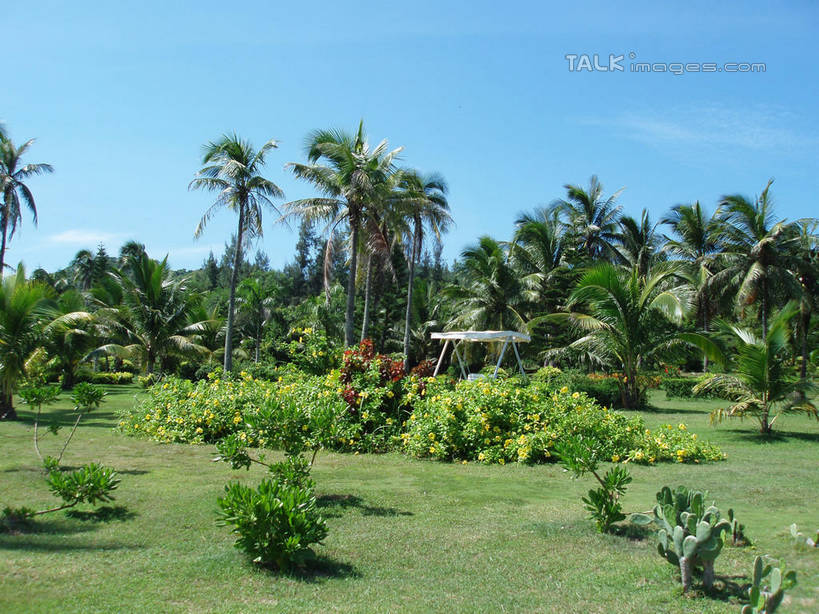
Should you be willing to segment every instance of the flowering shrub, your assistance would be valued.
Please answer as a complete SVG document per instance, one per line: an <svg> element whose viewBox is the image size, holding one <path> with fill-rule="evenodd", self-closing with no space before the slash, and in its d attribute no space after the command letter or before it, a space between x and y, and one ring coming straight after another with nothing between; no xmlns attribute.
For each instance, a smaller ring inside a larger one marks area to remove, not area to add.
<svg viewBox="0 0 819 614"><path fill-rule="evenodd" d="M279 350L285 354L290 362L301 370L314 375L321 375L327 373L337 365L339 360L339 351L323 334L310 327L306 328L294 328L289 331L288 339L279 345Z"/></svg>
<svg viewBox="0 0 819 614"><path fill-rule="evenodd" d="M339 392L347 405L347 415L343 422L342 428L347 430L347 434L340 436L349 443L350 439L362 445L352 444L355 449L378 451L387 449L392 439L399 434L402 415L401 398L403 390L401 382L404 376L402 361L374 352L372 341L367 338L358 347L344 351L342 366L338 374Z"/></svg>
<svg viewBox="0 0 819 614"><path fill-rule="evenodd" d="M207 379L195 383L174 377L169 377L148 389L148 397L133 410L122 416L118 426L124 431L133 434L143 434L159 441L170 442L214 442L230 434L244 429L244 414L262 405L273 393L273 384L252 378L246 374L235 377L226 377L214 371Z"/></svg>
<svg viewBox="0 0 819 614"><path fill-rule="evenodd" d="M629 461L648 463L670 460L685 462L697 462L724 458L718 448L700 442L683 428L662 430L653 436L639 417L628 417L601 407L583 393L569 392L567 386L556 392L547 385L535 382L525 387L512 381L485 380L472 382L461 381L452 387L428 381L426 390L420 391L402 437L405 450L416 457L429 457L445 460L474 460L487 463L523 462L534 463L550 460L556 442L568 436L579 435L598 442L600 454L614 461Z"/></svg>
<svg viewBox="0 0 819 614"><path fill-rule="evenodd" d="M204 380L195 383L177 378L167 378L149 389L147 399L120 418L119 426L124 432L146 436L165 442L213 443L234 435L244 445L278 448L283 450L328 448L345 451L384 451L395 437L400 426L398 415L405 412L399 405L401 386L390 381L389 388L374 386L362 389L354 398L352 408L345 396L346 387L341 385L339 372L335 371L323 376L312 376L291 368L281 370L277 382L257 379L245 372L229 377L217 371Z"/></svg>

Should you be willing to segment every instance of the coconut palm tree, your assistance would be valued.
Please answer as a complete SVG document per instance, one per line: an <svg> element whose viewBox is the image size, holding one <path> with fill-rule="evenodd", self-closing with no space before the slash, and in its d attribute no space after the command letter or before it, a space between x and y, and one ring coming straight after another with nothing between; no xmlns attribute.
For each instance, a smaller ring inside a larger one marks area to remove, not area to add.
<svg viewBox="0 0 819 614"><path fill-rule="evenodd" d="M674 238L666 237L666 242L663 248L664 252L684 263L691 283L695 291L695 306L697 318L702 331L707 334L710 320L715 313L716 297L716 289L712 287L711 279L716 269L716 260L723 251L723 226L716 217L707 215L698 201L693 204L680 204L673 207L668 215L661 219L661 223L670 226ZM707 370L708 358L703 356L703 371Z"/></svg>
<svg viewBox="0 0 819 614"><path fill-rule="evenodd" d="M260 348L265 329L273 316L273 311L276 301L276 297L262 285L261 280L257 278L249 278L242 281L238 289L239 318L242 325L251 336L254 343L254 362L258 363L260 359Z"/></svg>
<svg viewBox="0 0 819 614"><path fill-rule="evenodd" d="M586 189L576 185L568 184L563 187L567 190L567 198L554 204L566 218L568 228L575 238L581 257L593 261L610 258L616 255L614 244L617 234L617 222L622 208L615 203L624 188L607 197L603 197L603 186L593 174Z"/></svg>
<svg viewBox="0 0 819 614"><path fill-rule="evenodd" d="M525 323L518 309L523 301L521 282L516 272L509 266L507 254L501 244L490 237L482 236L477 244L463 250L456 274L459 283L444 289L445 296L453 300L454 317L449 323L449 328L509 330L524 330Z"/></svg>
<svg viewBox="0 0 819 614"><path fill-rule="evenodd" d="M564 228L559 219L560 211L553 207L536 209L534 213L521 215L515 222L516 228L513 240L509 246L509 255L511 264L520 275L526 299L541 310L552 311L555 307L555 284L564 273L565 259L568 243Z"/></svg>
<svg viewBox="0 0 819 614"><path fill-rule="evenodd" d="M204 189L218 193L217 200L203 215L194 233L195 238L201 236L208 221L221 208L228 208L238 213L238 225L232 271L230 280L225 342L224 369L229 372L232 368L232 351L236 288L243 247L246 242L263 235L262 216L265 207L278 211L271 199L285 197L278 186L260 174L268 151L278 146L275 140L269 140L257 151L246 141L234 134L223 136L221 140L206 145L203 160L204 166L189 185L189 189Z"/></svg>
<svg viewBox="0 0 819 614"><path fill-rule="evenodd" d="M26 281L23 267L19 265L16 274L5 278L0 285L0 420L17 418L13 404L13 396L19 381L25 374L25 363L32 351L36 348L41 336L41 324L46 318L46 287L38 283Z"/></svg>
<svg viewBox="0 0 819 614"><path fill-rule="evenodd" d="M107 353L124 358L139 359L149 375L155 372L157 364L163 369L169 357L174 354L184 356L209 354L207 349L197 343L194 336L203 328L200 322L191 323L190 316L195 305L192 295L186 289L184 280L170 280L170 269L167 263L167 257L160 262L151 259L144 253L139 259L130 261L126 272L111 273L123 288L123 302L127 315L127 320L119 324L114 317L109 320L112 328L119 328L127 340L123 343L109 343L97 349L97 353Z"/></svg>
<svg viewBox="0 0 819 614"><path fill-rule="evenodd" d="M354 319L356 284L360 234L367 217L367 210L385 198L389 190L389 178L396 171L393 164L402 147L388 152L386 139L372 147L368 144L362 120L355 135L336 130L321 130L313 132L308 136L306 150L308 164L288 163L295 176L312 184L324 195L290 202L285 205L286 215L299 217L308 224L324 223L327 242L325 253L325 287L330 288L327 268L332 262L333 237L337 229L346 225L350 232L350 258L344 329L345 346L354 344Z"/></svg>
<svg viewBox="0 0 819 614"><path fill-rule="evenodd" d="M78 368L82 361L93 348L92 344L95 337L93 329L94 315L87 311L85 300L82 294L75 289L69 289L50 302L48 312L49 318L54 318L43 327L44 346L48 354L57 359L57 364L62 376L62 388L67 389L73 388Z"/></svg>
<svg viewBox="0 0 819 614"><path fill-rule="evenodd" d="M787 255L794 249L798 239L793 226L783 221L775 222L770 186L774 180L770 180L759 196L752 200L740 195L724 196L716 216L723 225L725 236L725 249L721 263L724 268L712 277L712 282L715 286L736 288L736 301L739 307L757 305L762 331L762 339L767 335L767 319L773 307L776 294L791 296L798 295L797 283L787 264Z"/></svg>
<svg viewBox="0 0 819 614"><path fill-rule="evenodd" d="M0 140L0 191L3 197L2 206L0 213L0 278L4 271L6 249L22 219L21 212L21 203L31 211L35 227L37 223L37 211L34 196L25 182L32 177L53 172L53 166L43 163L35 163L23 164L22 159L34 142L32 138L18 147L5 135Z"/></svg>
<svg viewBox="0 0 819 614"><path fill-rule="evenodd" d="M648 211L644 208L639 221L630 216L622 216L619 221L619 230L616 236L616 245L615 249L620 259L627 267L636 269L639 274L645 276L652 264L662 257L661 252L660 237L656 230L657 224L652 224Z"/></svg>
<svg viewBox="0 0 819 614"><path fill-rule="evenodd" d="M762 434L770 434L774 424L781 414L792 412L808 413L819 419L816 407L805 399L805 393L813 388L807 381L791 376L785 360L785 353L790 333L790 320L800 311L797 302L792 301L771 318L765 338L757 336L754 331L735 325L723 325L724 330L734 343L732 372L713 375L695 387L693 392L716 391L723 397L733 401L733 405L715 410L711 415L712 421L720 421L727 417L739 417L752 416L757 420ZM708 350L712 357L725 365L729 362L715 343L706 344L699 345Z"/></svg>
<svg viewBox="0 0 819 614"><path fill-rule="evenodd" d="M790 268L799 285L799 314L796 327L799 338L799 351L801 355L800 376L801 381L807 381L807 367L809 359L809 348L808 339L811 321L819 295L819 237L816 232L819 221L811 219L797 221L796 226L798 236L794 251L790 255Z"/></svg>
<svg viewBox="0 0 819 614"><path fill-rule="evenodd" d="M405 373L410 371L410 345L413 305L413 297L416 267L422 251L426 229L432 232L434 239L440 243L442 233L446 232L452 221L446 196L448 188L444 178L437 174L422 175L416 171L403 171L401 175L397 196L398 206L404 216L406 241L409 245L407 261L408 266L407 302L405 315L403 347Z"/></svg>
<svg viewBox="0 0 819 614"><path fill-rule="evenodd" d="M613 366L621 370L623 374L621 385L624 407L631 409L639 407L643 401L644 391L639 376L646 363L679 339L677 332L669 324L681 323L690 304L690 294L679 273L672 265L656 266L643 276L636 269L626 270L603 262L588 270L579 281L569 297L568 308L583 306L585 310L578 312L559 312L548 317L553 320L567 321L585 335L568 346L586 351L599 362Z"/></svg>

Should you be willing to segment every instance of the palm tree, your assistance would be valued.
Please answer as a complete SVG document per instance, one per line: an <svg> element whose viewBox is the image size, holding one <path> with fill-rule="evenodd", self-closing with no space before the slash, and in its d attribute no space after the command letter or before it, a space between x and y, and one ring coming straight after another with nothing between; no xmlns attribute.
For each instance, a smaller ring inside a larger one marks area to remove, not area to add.
<svg viewBox="0 0 819 614"><path fill-rule="evenodd" d="M660 237L656 231L656 224L652 224L647 210L643 209L639 222L631 216L623 216L619 221L620 230L617 234L615 250L624 264L630 268L635 268L639 274L645 276L651 265L661 258L660 243Z"/></svg>
<svg viewBox="0 0 819 614"><path fill-rule="evenodd" d="M287 165L298 178L311 182L324 196L293 201L285 205L287 216L294 215L311 225L319 221L326 224L325 233L328 238L325 254L325 269L332 263L331 252L335 230L346 223L350 231L350 259L344 330L345 346L354 344L354 317L359 237L369 209L385 199L389 189L389 178L394 172L393 162L402 148L387 151L387 141L383 140L374 147L369 147L362 120L355 135L336 130L321 130L313 132L308 136L306 150L308 164L291 163ZM325 270L325 287L329 287L328 276Z"/></svg>
<svg viewBox="0 0 819 614"><path fill-rule="evenodd" d="M799 336L799 351L801 355L800 376L801 381L807 381L807 367L809 359L809 351L808 338L811 319L816 307L816 302L819 295L819 237L816 233L818 221L814 219L805 219L796 223L798 237L795 249L790 255L790 268L799 285L799 316L797 322L797 328Z"/></svg>
<svg viewBox="0 0 819 614"><path fill-rule="evenodd" d="M193 298L185 287L185 280L171 280L167 257L160 262L151 259L144 253L139 259L130 261L127 273L112 273L123 289L123 301L128 317L126 322L119 324L111 317L111 326L115 328L122 327L122 332L127 340L125 345L118 343L109 343L96 350L129 359L139 358L149 374L153 374L158 361L161 370L165 367L168 358L174 354L185 356L192 354L208 354L207 349L196 343L194 337L203 326L198 322L190 323L190 316L195 305Z"/></svg>
<svg viewBox="0 0 819 614"><path fill-rule="evenodd" d="M73 388L78 367L92 348L94 316L87 311L83 295L75 289L69 289L58 297L49 307L49 317L54 319L44 327L45 348L49 355L57 359L57 363L62 374L62 388L67 389Z"/></svg>
<svg viewBox="0 0 819 614"><path fill-rule="evenodd" d="M706 391L718 391L722 396L735 402L730 407L717 409L711 415L712 421L720 421L726 417L742 417L749 415L758 420L761 434L770 434L779 415L789 412L806 412L818 418L816 407L805 399L805 393L813 388L807 381L789 375L789 369L784 356L790 333L789 321L800 311L796 301L792 301L771 318L766 337L761 339L751 330L735 325L723 326L735 345L732 373L718 374L712 376L694 388L695 393ZM715 344L699 344L723 365L728 361Z"/></svg>
<svg viewBox="0 0 819 614"><path fill-rule="evenodd" d="M268 207L279 213L270 198L283 198L284 194L275 184L260 174L268 151L278 146L275 140L269 140L256 152L248 141L244 141L235 134L223 136L219 142L212 142L205 146L204 165L190 185L191 189L204 189L218 193L217 200L203 215L194 233L197 238L201 235L208 221L217 210L226 207L238 213L238 225L233 265L231 272L225 342L224 369L229 372L232 368L232 350L236 287L244 242L263 235L262 217L263 209Z"/></svg>
<svg viewBox="0 0 819 614"><path fill-rule="evenodd" d="M258 363L260 359L260 348L265 328L273 316L273 310L276 300L262 284L259 278L249 278L242 281L238 289L239 317L254 341L254 362Z"/></svg>
<svg viewBox="0 0 819 614"><path fill-rule="evenodd" d="M616 239L617 221L622 208L615 204L624 187L605 199L603 195L603 186L594 174L590 180L588 190L576 185L567 184L563 187L567 190L566 200L559 201L555 204L567 218L568 228L575 237L582 256L591 261L604 259L615 254L613 244Z"/></svg>
<svg viewBox="0 0 819 614"><path fill-rule="evenodd" d="M455 273L460 283L447 287L443 292L454 301L453 308L457 315L450 321L449 326L480 330L485 329L502 330L506 329L521 330L525 328L524 321L518 309L523 300L521 283L516 273L509 265L507 255L502 246L491 237L482 236L477 245L466 248L461 255L462 260Z"/></svg>
<svg viewBox="0 0 819 614"><path fill-rule="evenodd" d="M568 309L580 305L586 306L585 312L559 312L548 317L553 320L566 320L586 334L568 347L584 349L599 362L618 367L623 373L622 390L624 407L631 409L639 407L645 392L638 377L648 361L667 348L678 339L678 334L667 323L681 323L689 305L689 297L685 287L679 284L680 274L672 267L658 265L644 276L635 269L625 270L604 262L588 270L579 281L569 298Z"/></svg>
<svg viewBox="0 0 819 614"><path fill-rule="evenodd" d="M770 187L774 180L770 180L760 195L753 201L741 195L724 196L716 216L724 226L725 238L724 269L713 276L712 281L717 287L725 285L737 289L736 299L739 306L758 304L758 311L761 323L763 341L767 333L767 320L773 305L776 290L794 297L798 292L795 280L787 266L787 255L797 242L797 236L792 225L782 221L775 223Z"/></svg>
<svg viewBox="0 0 819 614"><path fill-rule="evenodd" d="M542 310L551 311L555 308L555 287L558 277L562 275L568 243L564 229L559 219L560 212L554 207L537 209L533 214L524 214L515 221L516 228L513 240L509 247L510 262L521 277L521 281L525 289L524 293L528 301Z"/></svg>
<svg viewBox="0 0 819 614"><path fill-rule="evenodd" d="M24 181L34 176L53 172L53 168L50 164L38 163L22 164L21 159L35 141L31 139L16 148L12 141L5 136L0 135L0 190L3 194L2 211L0 211L0 278L4 272L6 249L22 219L21 212L21 203L28 207L32 214L35 227L37 223L37 210L33 194Z"/></svg>
<svg viewBox="0 0 819 614"><path fill-rule="evenodd" d="M670 227L675 238L666 237L666 243L662 250L685 263L689 279L695 291L695 307L702 331L707 334L709 327L709 322L715 311L714 292L711 285L711 279L715 270L715 261L723 251L723 234L722 225L716 217L707 215L698 201L693 204L680 204L672 207L671 212L660 221ZM703 371L707 370L708 358L704 354L703 361Z"/></svg>
<svg viewBox="0 0 819 614"><path fill-rule="evenodd" d="M410 371L410 349L411 319L413 308L413 297L416 267L423 247L425 227L432 232L436 241L440 243L442 233L446 232L452 221L446 196L448 188L444 178L437 174L423 175L415 171L403 171L401 175L397 197L407 224L408 244L409 242L408 265L407 304L406 308L403 345L405 373Z"/></svg>
<svg viewBox="0 0 819 614"><path fill-rule="evenodd" d="M0 285L0 420L17 418L13 405L13 395L21 377L25 375L25 363L31 352L35 349L40 338L40 324L46 316L45 303L45 287L38 283L26 281L23 267L19 265L16 274L5 278Z"/></svg>

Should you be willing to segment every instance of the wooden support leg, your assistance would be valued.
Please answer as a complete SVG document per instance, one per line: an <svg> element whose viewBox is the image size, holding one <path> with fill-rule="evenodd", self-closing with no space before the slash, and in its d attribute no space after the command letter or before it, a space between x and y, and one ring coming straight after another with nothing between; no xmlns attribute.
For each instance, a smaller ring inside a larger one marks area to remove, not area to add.
<svg viewBox="0 0 819 614"><path fill-rule="evenodd" d="M438 376L440 368L450 341L449 339L446 339L437 363L433 376Z"/></svg>

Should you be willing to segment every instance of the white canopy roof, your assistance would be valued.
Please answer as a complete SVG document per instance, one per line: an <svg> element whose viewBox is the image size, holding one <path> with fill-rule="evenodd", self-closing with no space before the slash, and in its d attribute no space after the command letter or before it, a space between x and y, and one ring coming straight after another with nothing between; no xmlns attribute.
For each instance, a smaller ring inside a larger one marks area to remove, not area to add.
<svg viewBox="0 0 819 614"><path fill-rule="evenodd" d="M449 332L431 333L431 339L458 340L465 340L478 342L501 341L530 342L531 338L529 335L515 331L451 331Z"/></svg>

